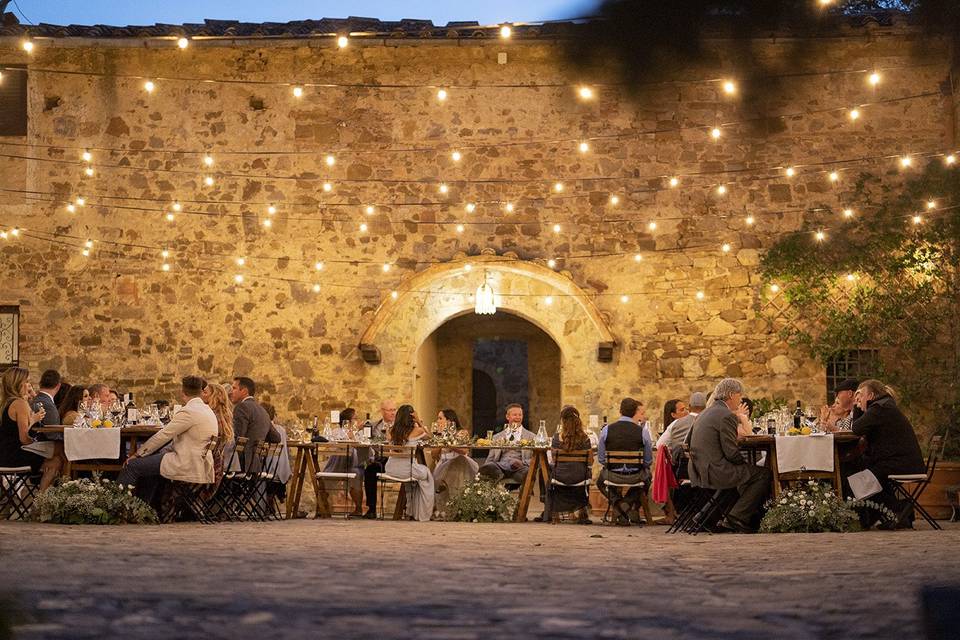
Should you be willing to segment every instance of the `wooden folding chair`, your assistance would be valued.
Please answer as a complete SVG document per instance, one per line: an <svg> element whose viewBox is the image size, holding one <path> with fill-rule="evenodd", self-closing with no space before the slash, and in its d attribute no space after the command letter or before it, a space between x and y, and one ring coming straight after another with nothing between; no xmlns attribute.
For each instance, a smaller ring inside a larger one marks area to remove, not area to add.
<svg viewBox="0 0 960 640"><path fill-rule="evenodd" d="M614 469L626 467L643 469L643 462L644 450L637 451L607 451L604 466L607 474L614 473L622 474ZM614 487L624 490L639 489L642 495L641 500L641 505L645 513L645 519L650 520L648 511L649 507L645 497L646 482L641 480L636 482L615 482L605 479L603 484L608 487ZM610 514L613 507L613 501L607 499L607 508L602 518L603 522L610 522Z"/></svg>
<svg viewBox="0 0 960 640"><path fill-rule="evenodd" d="M388 459L394 458L407 459L409 462L410 473L405 477L398 477L390 475L386 471L377 474L379 485L379 499L380 519L384 519L384 496L386 484L398 484L402 486L408 483L416 482L416 479L412 477L412 469L413 465L416 460L416 453L417 447L413 446L399 445L384 445L381 449L381 456Z"/></svg>
<svg viewBox="0 0 960 640"><path fill-rule="evenodd" d="M170 494L159 517L161 522L171 522L182 519L182 515L188 513L199 522L206 524L210 524L216 521L216 516L211 507L211 503L203 497L204 492L209 490L212 483L194 483L179 481L170 481ZM201 452L200 457L205 458L213 455L213 451L219 444L219 436L211 436Z"/></svg>
<svg viewBox="0 0 960 640"><path fill-rule="evenodd" d="M11 520L15 518L23 520L28 519L33 503L36 487L32 480L33 472L29 466L21 467L0 467L0 518Z"/></svg>
<svg viewBox="0 0 960 640"><path fill-rule="evenodd" d="M345 501L349 502L349 485L359 477L352 462L357 448L349 443L339 443L329 442L318 444L316 449L318 462L318 469L322 469L319 462L324 459L340 458L347 461L347 471L319 471L314 475L320 483L327 481L343 483ZM333 515L328 496L325 489L319 499L323 504L318 504L318 513L325 517ZM347 515L354 512L350 510L339 515Z"/></svg>
<svg viewBox="0 0 960 640"><path fill-rule="evenodd" d="M942 528L923 506L919 505L919 498L931 481L940 455L944 446L942 436L933 436L928 447L928 455L925 474L901 474L888 476L888 480L892 482L895 494L909 502L913 509L936 530L942 530Z"/></svg>
<svg viewBox="0 0 960 640"><path fill-rule="evenodd" d="M564 463L576 463L583 464L589 471L592 450L567 450L553 449L554 464L557 465ZM589 492L592 481L589 475L585 480L574 483L566 483L559 480L551 473L550 484L551 487L581 487L585 490L587 499L589 505ZM557 515L554 510L553 516Z"/></svg>

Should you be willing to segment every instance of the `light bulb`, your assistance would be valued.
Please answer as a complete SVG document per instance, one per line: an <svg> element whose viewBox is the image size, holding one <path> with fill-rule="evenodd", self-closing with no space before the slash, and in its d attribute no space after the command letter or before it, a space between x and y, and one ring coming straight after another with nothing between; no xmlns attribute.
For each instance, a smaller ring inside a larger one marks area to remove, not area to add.
<svg viewBox="0 0 960 640"><path fill-rule="evenodd" d="M182 209L182 205L178 202L174 202L172 206L172 209L177 212L180 212Z"/></svg>
<svg viewBox="0 0 960 640"><path fill-rule="evenodd" d="M451 158L454 162L458 162L462 159L462 155L461 152L457 151L453 151L451 154Z"/></svg>
<svg viewBox="0 0 960 640"><path fill-rule="evenodd" d="M466 203L465 208L466 212L471 213L475 212L476 206L474 203Z"/></svg>
<svg viewBox="0 0 960 640"><path fill-rule="evenodd" d="M844 217L848 218L852 218L854 216L854 212L852 208L844 208L843 213Z"/></svg>
<svg viewBox="0 0 960 640"><path fill-rule="evenodd" d="M82 154L82 157L83 161L87 162L91 162L92 160L92 154L88 151L85 150Z"/></svg>
<svg viewBox="0 0 960 640"><path fill-rule="evenodd" d="M512 202L508 202L507 204L506 202L505 208L507 212L513 212L515 208L515 206Z"/></svg>
<svg viewBox="0 0 960 640"><path fill-rule="evenodd" d="M275 215L277 210L275 206L273 205L269 205L267 209L268 216L269 215Z"/></svg>
<svg viewBox="0 0 960 640"><path fill-rule="evenodd" d="M438 192L442 194L446 194L449 192L449 188L447 184L445 183L440 183L438 187Z"/></svg>
<svg viewBox="0 0 960 640"><path fill-rule="evenodd" d="M877 72L873 72L868 76L867 81L871 86L875 86L879 84L881 80L881 75Z"/></svg>
<svg viewBox="0 0 960 640"><path fill-rule="evenodd" d="M723 90L727 95L731 95L735 94L737 89L736 84L732 81L728 80L723 83Z"/></svg>
<svg viewBox="0 0 960 640"><path fill-rule="evenodd" d="M817 231L815 235L816 240L818 241L822 241L824 240L826 236L824 232L822 231Z"/></svg>
<svg viewBox="0 0 960 640"><path fill-rule="evenodd" d="M726 253L730 251L731 249L731 245L727 243L724 243L721 248L722 252Z"/></svg>
<svg viewBox="0 0 960 640"><path fill-rule="evenodd" d="M589 143L585 141L581 141L578 146L578 150L582 153L584 153L588 152L590 148Z"/></svg>
<svg viewBox="0 0 960 640"><path fill-rule="evenodd" d="M635 262L641 262L643 258L643 256L642 255L638 253L639 254L635 254L633 258Z"/></svg>
<svg viewBox="0 0 960 640"><path fill-rule="evenodd" d="M778 285L774 283L770 285L770 289L773 293L777 293L780 289L779 285Z"/></svg>
<svg viewBox="0 0 960 640"><path fill-rule="evenodd" d="M5 231L0 231L0 239L2 239L6 240L8 237L8 233Z"/></svg>
<svg viewBox="0 0 960 640"><path fill-rule="evenodd" d="M560 233L561 231L561 225L559 224L554 224L552 228L554 233Z"/></svg>
<svg viewBox="0 0 960 640"><path fill-rule="evenodd" d="M319 261L317 262L316 262L314 266L315 270L320 271L324 268L324 263Z"/></svg>
<svg viewBox="0 0 960 640"><path fill-rule="evenodd" d="M303 94L303 88L300 86L294 86L292 89L292 93L295 98L301 98Z"/></svg>
<svg viewBox="0 0 960 640"><path fill-rule="evenodd" d="M928 210L936 208L936 204L935 200L930 199L932 200L927 201L926 205Z"/></svg>
<svg viewBox="0 0 960 640"><path fill-rule="evenodd" d="M856 277L854 274L850 273L851 274L847 274L846 277L847 281L853 282L856 278Z"/></svg>
<svg viewBox="0 0 960 640"><path fill-rule="evenodd" d="M70 213L75 213L76 209L75 205L71 203L66 206L66 210Z"/></svg>
<svg viewBox="0 0 960 640"><path fill-rule="evenodd" d="M745 223L749 226L754 224L755 220L753 216L747 216L745 220Z"/></svg>
<svg viewBox="0 0 960 640"><path fill-rule="evenodd" d="M593 89L587 86L582 86L578 88L578 94L581 99L588 100L592 99L594 97L594 93Z"/></svg>
<svg viewBox="0 0 960 640"><path fill-rule="evenodd" d="M625 304L629 302L629 296L625 295L621 295L623 296L620 296L620 302L624 304Z"/></svg>
<svg viewBox="0 0 960 640"><path fill-rule="evenodd" d="M173 213L167 213L166 215L166 219L169 223L170 222L174 221L175 217Z"/></svg>
<svg viewBox="0 0 960 640"><path fill-rule="evenodd" d="M721 132L720 128L716 127L715 127L711 129L710 133L711 137L715 140L718 140L721 136Z"/></svg>
<svg viewBox="0 0 960 640"><path fill-rule="evenodd" d="M723 195L727 193L727 189L725 185L719 185L716 190L719 195Z"/></svg>
<svg viewBox="0 0 960 640"><path fill-rule="evenodd" d="M552 305L553 301L553 300L552 296L549 296L545 297L544 301L546 305Z"/></svg>
<svg viewBox="0 0 960 640"><path fill-rule="evenodd" d="M28 53L32 53L35 44L28 40L27 40L22 43L22 47L24 51Z"/></svg>
<svg viewBox="0 0 960 640"><path fill-rule="evenodd" d="M915 215L914 217L913 215L912 221L914 225L918 225L922 223L923 222L923 218L919 215Z"/></svg>
<svg viewBox="0 0 960 640"><path fill-rule="evenodd" d="M268 229L272 227L272 220L268 218L263 220L263 226Z"/></svg>
<svg viewBox="0 0 960 640"><path fill-rule="evenodd" d="M214 178L211 176L206 176L204 179L204 184L207 186L213 186L214 182Z"/></svg>
<svg viewBox="0 0 960 640"><path fill-rule="evenodd" d="M14 227L14 228L10 230L10 234L15 237L19 237L20 231L18 228Z"/></svg>
<svg viewBox="0 0 960 640"><path fill-rule="evenodd" d="M945 162L948 166L956 163L956 157L954 154L950 154L945 157Z"/></svg>
<svg viewBox="0 0 960 640"><path fill-rule="evenodd" d="M436 94L437 99L442 102L446 100L448 96L448 92L444 89L439 89Z"/></svg>
<svg viewBox="0 0 960 640"><path fill-rule="evenodd" d="M146 92L151 93L155 90L155 85L153 81L148 80L144 83L143 87Z"/></svg>
<svg viewBox="0 0 960 640"><path fill-rule="evenodd" d="M706 297L703 291L697 291L695 295L696 299L698 300L702 300Z"/></svg>
<svg viewBox="0 0 960 640"><path fill-rule="evenodd" d="M384 273L389 272L391 267L389 263L385 263L382 267L382 270Z"/></svg>
<svg viewBox="0 0 960 640"><path fill-rule="evenodd" d="M165 259L169 257L170 254L168 250L167 251L166 249L161 251L161 257Z"/></svg>
<svg viewBox="0 0 960 640"><path fill-rule="evenodd" d="M203 159L203 164L209 167L213 165L214 161L213 157L209 155L205 155Z"/></svg>
<svg viewBox="0 0 960 640"><path fill-rule="evenodd" d="M88 239L85 243L85 247L89 249L90 247L91 249L93 245L93 241Z"/></svg>
<svg viewBox="0 0 960 640"><path fill-rule="evenodd" d="M238 257L235 262L236 262L237 266L244 266L245 264L245 258L243 257Z"/></svg>
<svg viewBox="0 0 960 640"><path fill-rule="evenodd" d="M186 49L189 45L189 40L185 37L180 37L177 41L177 46L181 49Z"/></svg>
<svg viewBox="0 0 960 640"><path fill-rule="evenodd" d="M792 167L788 167L785 171L787 177L794 177L796 173L796 170Z"/></svg>
<svg viewBox="0 0 960 640"><path fill-rule="evenodd" d="M456 227L456 232L459 233L463 233L465 229L464 225L462 224L458 224Z"/></svg>
<svg viewBox="0 0 960 640"><path fill-rule="evenodd" d="M394 290L395 291L391 291L391 298L395 300L398 298L398 292Z"/></svg>
<svg viewBox="0 0 960 640"><path fill-rule="evenodd" d="M676 177L671 177L669 181L670 188L671 187L677 187L679 183L679 179Z"/></svg>
<svg viewBox="0 0 960 640"><path fill-rule="evenodd" d="M652 231L656 230L657 226L657 223L653 221L652 221L648 224L648 228L651 232Z"/></svg>
<svg viewBox="0 0 960 640"><path fill-rule="evenodd" d="M839 179L839 174L837 171L834 171L830 172L828 177L831 182L837 182Z"/></svg>
<svg viewBox="0 0 960 640"><path fill-rule="evenodd" d="M366 233L368 229L368 224L364 222L360 224L359 229L361 233Z"/></svg>
<svg viewBox="0 0 960 640"><path fill-rule="evenodd" d="M77 206L84 206L85 204L85 198L81 197L77 197L79 198L76 198L75 203Z"/></svg>
<svg viewBox="0 0 960 640"><path fill-rule="evenodd" d="M324 192L328 192L332 191L332 184L329 182L324 182L322 186Z"/></svg>
<svg viewBox="0 0 960 640"><path fill-rule="evenodd" d="M348 36L342 35L337 38L337 44L338 48L342 49L347 47L349 43Z"/></svg>
<svg viewBox="0 0 960 640"><path fill-rule="evenodd" d="M618 205L620 201L620 199L618 195L614 194L609 197L609 203L614 206Z"/></svg>
<svg viewBox="0 0 960 640"><path fill-rule="evenodd" d="M373 215L375 212L375 207L372 205L367 205L365 208L365 213L368 215Z"/></svg>
<svg viewBox="0 0 960 640"><path fill-rule="evenodd" d="M510 25L502 25L499 32L501 38L505 39L509 39L512 35L512 29Z"/></svg>
<svg viewBox="0 0 960 640"><path fill-rule="evenodd" d="M554 191L558 193L562 192L564 190L564 186L562 182L556 182L553 187Z"/></svg>
<svg viewBox="0 0 960 640"><path fill-rule="evenodd" d="M84 257L88 257L90 254L90 253L89 249L84 249L82 250L82 254Z"/></svg>
<svg viewBox="0 0 960 640"><path fill-rule="evenodd" d="M547 266L552 269L556 267L556 260L551 258L547 262Z"/></svg>
<svg viewBox="0 0 960 640"><path fill-rule="evenodd" d="M170 271L170 265L167 263L163 263L162 266L162 270L166 272Z"/></svg>
<svg viewBox="0 0 960 640"><path fill-rule="evenodd" d="M861 115L859 110L855 108L851 110L850 109L849 115L848 113L849 118L853 121L857 120L860 116Z"/></svg>
<svg viewBox="0 0 960 640"><path fill-rule="evenodd" d="M472 270L472 264L468 263L467 262L464 266L464 270L468 272Z"/></svg>
<svg viewBox="0 0 960 640"><path fill-rule="evenodd" d="M320 284L316 283L314 285L313 283L312 289L314 293L319 293L321 289Z"/></svg>
<svg viewBox="0 0 960 640"><path fill-rule="evenodd" d="M325 163L329 166L334 166L336 162L336 160L335 156L328 154L325 158Z"/></svg>
<svg viewBox="0 0 960 640"><path fill-rule="evenodd" d="M912 158L909 156L903 156L900 160L900 165L905 168L910 167L912 164Z"/></svg>
<svg viewBox="0 0 960 640"><path fill-rule="evenodd" d="M95 170L91 167L87 167L84 172L86 176L90 177L94 176Z"/></svg>
<svg viewBox="0 0 960 640"><path fill-rule="evenodd" d="M241 274L235 274L234 279L235 283L241 284L244 280L244 276Z"/></svg>

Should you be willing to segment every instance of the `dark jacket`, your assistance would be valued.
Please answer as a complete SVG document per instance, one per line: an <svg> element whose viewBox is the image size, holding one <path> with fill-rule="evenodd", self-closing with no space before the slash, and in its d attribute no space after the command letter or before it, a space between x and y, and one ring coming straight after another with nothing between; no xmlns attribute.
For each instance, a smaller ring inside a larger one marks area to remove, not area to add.
<svg viewBox="0 0 960 640"><path fill-rule="evenodd" d="M39 404L45 409L45 414L42 420L42 426L60 425L60 417L59 412L52 398L44 392L38 392L33 403L32 410L36 410L36 405Z"/></svg>
<svg viewBox="0 0 960 640"><path fill-rule="evenodd" d="M259 441L276 442L281 442L279 433L274 430L272 423L265 409L253 397L249 397L234 406L233 423L235 438L248 437L248 444L244 456L244 469L249 470L257 470L250 466L254 456L254 443Z"/></svg>
<svg viewBox="0 0 960 640"><path fill-rule="evenodd" d="M881 480L890 475L903 474L916 474L925 472L925 465L917 437L910 422L897 406L895 399L889 395L869 401L865 413L853 422L852 429L854 433L866 439L866 448L864 454L864 461L867 468Z"/></svg>
<svg viewBox="0 0 960 640"><path fill-rule="evenodd" d="M740 452L737 440L737 418L722 400L717 400L697 417L689 435L689 460L688 467L690 479L693 485L713 489L723 489L737 487L748 480L750 476L747 464Z"/></svg>

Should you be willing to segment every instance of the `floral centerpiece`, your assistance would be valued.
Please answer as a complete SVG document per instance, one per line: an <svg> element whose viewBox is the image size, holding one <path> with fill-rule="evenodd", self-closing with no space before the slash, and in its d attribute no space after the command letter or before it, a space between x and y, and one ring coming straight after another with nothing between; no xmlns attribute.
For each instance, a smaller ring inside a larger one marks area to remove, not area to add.
<svg viewBox="0 0 960 640"><path fill-rule="evenodd" d="M449 499L441 515L447 520L465 522L506 522L511 520L518 501L517 496L513 495L497 482L486 480L482 480L478 477L472 482L468 483Z"/></svg>
<svg viewBox="0 0 960 640"><path fill-rule="evenodd" d="M775 499L768 502L768 510L761 523L760 528L761 533L807 533L860 531L860 524L858 510L869 508L879 511L885 520L892 520L896 517L890 510L872 501L851 499L845 500L831 489L813 480L797 488L788 490Z"/></svg>
<svg viewBox="0 0 960 640"><path fill-rule="evenodd" d="M33 506L32 517L39 522L63 524L157 524L158 516L154 509L140 499L133 496L130 488L96 476L92 479L80 479L63 482L36 496Z"/></svg>
<svg viewBox="0 0 960 640"><path fill-rule="evenodd" d="M430 438L423 441L423 446L436 447L468 447L473 444L473 440L469 433L465 430L458 430L456 431L446 430L442 432L431 434Z"/></svg>

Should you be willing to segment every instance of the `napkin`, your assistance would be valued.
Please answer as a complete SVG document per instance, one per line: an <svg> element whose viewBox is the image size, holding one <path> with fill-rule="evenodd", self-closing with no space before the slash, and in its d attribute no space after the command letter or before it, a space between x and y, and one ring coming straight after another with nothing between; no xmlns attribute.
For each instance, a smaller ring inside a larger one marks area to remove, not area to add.
<svg viewBox="0 0 960 640"><path fill-rule="evenodd" d="M832 433L825 436L814 438L806 436L776 436L777 467L780 472L809 471L825 471L832 472L834 468L834 441Z"/></svg>
<svg viewBox="0 0 960 640"><path fill-rule="evenodd" d="M94 459L116 459L120 457L121 428L99 428L95 429L83 428L64 428L64 448L68 460L72 461Z"/></svg>

